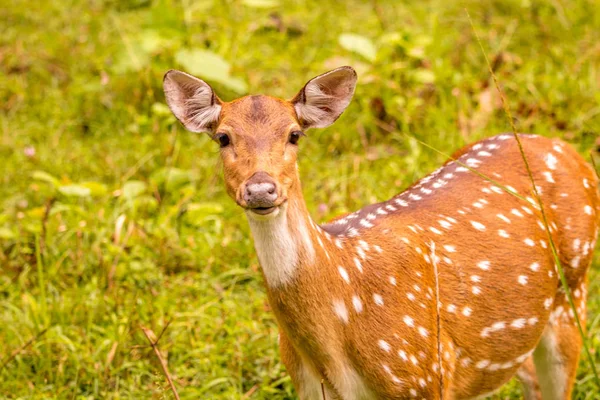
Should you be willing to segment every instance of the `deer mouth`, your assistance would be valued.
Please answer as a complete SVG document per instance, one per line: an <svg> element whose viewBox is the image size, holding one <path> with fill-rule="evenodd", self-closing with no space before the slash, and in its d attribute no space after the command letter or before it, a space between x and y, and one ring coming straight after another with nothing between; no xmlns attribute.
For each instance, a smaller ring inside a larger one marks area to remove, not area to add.
<svg viewBox="0 0 600 400"><path fill-rule="evenodd" d="M272 206L270 207L261 207L249 208L250 211L257 214L262 215L266 215L270 214L275 211L278 207L279 206Z"/></svg>
<svg viewBox="0 0 600 400"><path fill-rule="evenodd" d="M256 216L265 217L269 218L278 215L280 209L284 206L287 201L287 198L284 198L274 204L259 204L250 206L246 205L245 210Z"/></svg>

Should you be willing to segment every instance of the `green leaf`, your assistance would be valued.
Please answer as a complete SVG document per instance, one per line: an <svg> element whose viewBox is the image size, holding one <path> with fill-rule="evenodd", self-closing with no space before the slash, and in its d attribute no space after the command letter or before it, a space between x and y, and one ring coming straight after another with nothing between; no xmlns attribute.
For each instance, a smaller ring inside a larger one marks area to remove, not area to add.
<svg viewBox="0 0 600 400"><path fill-rule="evenodd" d="M416 81L420 83L433 83L435 80L435 75L432 71L424 69L419 69L413 72L413 76Z"/></svg>
<svg viewBox="0 0 600 400"><path fill-rule="evenodd" d="M53 186L56 187L60 186L60 184L59 180L50 174L44 171L37 170L32 173L32 177L33 179L49 183Z"/></svg>
<svg viewBox="0 0 600 400"><path fill-rule="evenodd" d="M277 0L243 0L242 3L247 6L255 8L269 8L276 7L280 5L280 2Z"/></svg>
<svg viewBox="0 0 600 400"><path fill-rule="evenodd" d="M0 239L9 240L7 239L12 239L16 238L16 234L13 231L6 227L0 227Z"/></svg>
<svg viewBox="0 0 600 400"><path fill-rule="evenodd" d="M340 45L347 50L352 51L362 56L368 60L372 62L375 60L377 51L373 43L370 39L363 36L351 33L346 33L339 36L338 40Z"/></svg>
<svg viewBox="0 0 600 400"><path fill-rule="evenodd" d="M229 63L219 55L208 50L192 49L184 49L179 50L175 55L175 59L177 63L184 67L187 72L213 82L217 82L238 93L245 93L247 90L246 82L241 79L230 76L230 71L231 67Z"/></svg>
<svg viewBox="0 0 600 400"><path fill-rule="evenodd" d="M123 198L127 200L133 199L146 191L147 185L145 182L137 180L126 181L122 189Z"/></svg>
<svg viewBox="0 0 600 400"><path fill-rule="evenodd" d="M152 104L151 109L153 114L159 116L171 116L171 112L169 108L163 103L162 103L157 102Z"/></svg>
<svg viewBox="0 0 600 400"><path fill-rule="evenodd" d="M85 187L89 189L90 189L90 194L93 196L101 196L106 194L107 193L107 189L106 185L103 184L98 182L88 181L90 182L85 182L81 183L81 186Z"/></svg>
<svg viewBox="0 0 600 400"><path fill-rule="evenodd" d="M71 184L69 185L65 185L59 186L58 191L62 194L68 197L87 197L91 195L91 190L84 186L76 184Z"/></svg>
<svg viewBox="0 0 600 400"><path fill-rule="evenodd" d="M191 182L193 178L191 171L177 168L169 167L165 167L157 170L151 175L150 179L155 185L164 187L165 190L169 192L174 192L174 191Z"/></svg>

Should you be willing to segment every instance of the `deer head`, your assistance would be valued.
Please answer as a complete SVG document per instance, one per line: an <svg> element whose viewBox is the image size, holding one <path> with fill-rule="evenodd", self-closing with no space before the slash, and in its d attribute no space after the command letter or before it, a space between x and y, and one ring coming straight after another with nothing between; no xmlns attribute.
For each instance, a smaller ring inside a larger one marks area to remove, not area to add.
<svg viewBox="0 0 600 400"><path fill-rule="evenodd" d="M264 95L246 96L230 102L222 102L207 83L186 73L174 70L167 72L164 78L164 89L168 105L175 116L191 132L207 132L219 146L227 192L246 211L249 218L260 219L274 218L290 197L301 196L297 165L298 142L309 128L322 128L330 125L338 118L351 101L357 78L355 71L350 67L341 67L311 79L292 100L288 101Z"/></svg>

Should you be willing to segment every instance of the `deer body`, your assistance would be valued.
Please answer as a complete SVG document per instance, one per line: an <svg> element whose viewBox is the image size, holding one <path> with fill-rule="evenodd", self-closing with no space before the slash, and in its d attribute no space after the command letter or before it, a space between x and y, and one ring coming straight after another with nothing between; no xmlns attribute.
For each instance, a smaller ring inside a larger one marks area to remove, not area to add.
<svg viewBox="0 0 600 400"><path fill-rule="evenodd" d="M328 399L470 399L492 392L518 372L530 398L552 399L569 398L573 386L581 341L555 266L545 226L514 137L506 134L486 139L459 151L453 160L389 201L371 205L319 227L312 221L304 203L295 161L296 130L330 123L337 118L351 97L355 75L346 67L314 79L290 103L264 96L247 97L228 103L201 98L205 107L220 106L212 131L229 135L222 154L228 191L247 212L270 303L280 326L281 356L302 399L322 399L322 381ZM597 177L580 156L565 143L532 135L521 135L554 241L581 319L585 318L586 278L600 223L600 206ZM190 129L199 110L181 113L169 88L193 97L200 92L185 75L172 78L177 86L165 81L167 99L175 114ZM260 133L284 130L283 141ZM277 115L287 112L293 117L286 120ZM200 110L205 116L212 110Z"/></svg>

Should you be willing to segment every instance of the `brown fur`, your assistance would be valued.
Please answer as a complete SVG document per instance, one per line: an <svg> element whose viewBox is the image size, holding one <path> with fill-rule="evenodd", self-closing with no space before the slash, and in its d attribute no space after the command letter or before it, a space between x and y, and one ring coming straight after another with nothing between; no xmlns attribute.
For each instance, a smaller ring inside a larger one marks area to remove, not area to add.
<svg viewBox="0 0 600 400"><path fill-rule="evenodd" d="M520 377L527 385L532 399L540 395L534 367L552 372L551 378L565 383L556 398L569 398L572 390L581 342L559 281L540 212L514 138L507 134L493 137L464 148L455 155L461 162L517 192L524 200L507 193L481 177L451 161L391 200L375 204L322 226L313 223L304 204L296 162L297 146L288 143L290 132L302 128L293 103L265 96L251 96L223 104L215 133L226 132L233 143L221 150L227 192L241 207L247 207L241 194L245 184L256 172L266 172L277 184L278 204L287 214L283 235L291 235L298 257L290 278L277 284L267 282L267 294L280 328L281 356L302 399L321 399L321 379L329 399L395 398L468 399L496 390L522 367ZM541 197L558 253L581 317L585 314L586 280L600 221L600 204L597 178L581 157L565 143L531 135L521 136ZM309 228L303 238L302 227Z"/></svg>

